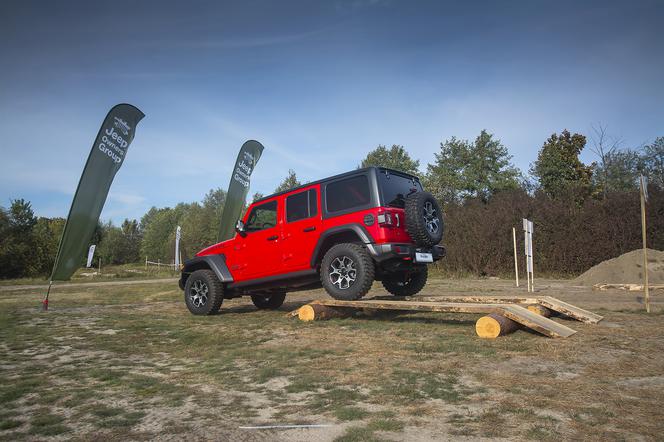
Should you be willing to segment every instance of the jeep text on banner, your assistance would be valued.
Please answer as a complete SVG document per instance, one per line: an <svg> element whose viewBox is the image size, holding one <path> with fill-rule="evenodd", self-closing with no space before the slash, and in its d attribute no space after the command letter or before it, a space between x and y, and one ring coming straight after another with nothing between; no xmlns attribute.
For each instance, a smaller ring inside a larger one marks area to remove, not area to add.
<svg viewBox="0 0 664 442"><path fill-rule="evenodd" d="M261 155L264 148L262 144L251 139L243 144L238 155L231 177L221 221L219 236L219 241L223 241L232 238L234 234L235 224L242 214L249 188L251 175Z"/></svg>
<svg viewBox="0 0 664 442"><path fill-rule="evenodd" d="M109 190L115 175L124 161L128 148L134 137L136 125L145 116L140 110L130 104L119 104L112 108L104 120L87 160L74 197L60 242L52 274L50 280L68 280L75 271L82 263L83 256L96 227Z"/></svg>

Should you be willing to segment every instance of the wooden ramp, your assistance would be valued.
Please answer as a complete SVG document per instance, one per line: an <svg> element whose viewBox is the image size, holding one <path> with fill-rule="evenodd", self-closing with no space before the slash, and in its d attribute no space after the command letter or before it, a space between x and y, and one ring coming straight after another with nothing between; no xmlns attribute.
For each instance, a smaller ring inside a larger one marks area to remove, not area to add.
<svg viewBox="0 0 664 442"><path fill-rule="evenodd" d="M311 306L316 305L344 309L358 309L404 311L486 314L494 313L510 319L526 327L552 338L567 337L573 335L577 331L544 317L536 314L519 305L514 304L486 303L425 301L381 300L372 299L355 301L330 300L316 300L307 305ZM289 314L295 317L298 313L299 309Z"/></svg>
<svg viewBox="0 0 664 442"><path fill-rule="evenodd" d="M601 321L603 317L594 313L565 302L553 297L547 296L520 297L510 296L446 296L424 296L404 297L398 298L409 301L445 302L462 303L480 303L503 304L513 304L540 305L549 309L585 323L595 324Z"/></svg>

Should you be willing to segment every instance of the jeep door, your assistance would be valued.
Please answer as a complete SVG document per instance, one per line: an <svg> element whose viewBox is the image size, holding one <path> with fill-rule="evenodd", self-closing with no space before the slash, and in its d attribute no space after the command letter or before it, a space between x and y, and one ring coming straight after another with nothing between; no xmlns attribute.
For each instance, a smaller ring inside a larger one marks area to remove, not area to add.
<svg viewBox="0 0 664 442"><path fill-rule="evenodd" d="M285 212L283 228L283 239L281 257L285 271L293 271L309 269L312 254L320 235L320 218L319 187L318 186L288 195L285 199Z"/></svg>
<svg viewBox="0 0 664 442"><path fill-rule="evenodd" d="M282 204L276 198L253 207L245 220L245 236L238 235L234 245L236 262L231 263L231 269L238 280L252 279L270 276L280 271L279 265L281 257L279 251L281 241L279 219L281 219L278 212Z"/></svg>

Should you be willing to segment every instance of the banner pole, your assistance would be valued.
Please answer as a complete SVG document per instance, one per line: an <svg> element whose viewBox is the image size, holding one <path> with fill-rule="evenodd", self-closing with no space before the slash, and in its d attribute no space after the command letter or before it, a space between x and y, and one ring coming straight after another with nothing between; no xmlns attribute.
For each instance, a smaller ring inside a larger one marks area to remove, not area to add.
<svg viewBox="0 0 664 442"><path fill-rule="evenodd" d="M42 302L42 310L47 312L48 308L49 296L53 281L50 280L49 283L46 295Z"/></svg>

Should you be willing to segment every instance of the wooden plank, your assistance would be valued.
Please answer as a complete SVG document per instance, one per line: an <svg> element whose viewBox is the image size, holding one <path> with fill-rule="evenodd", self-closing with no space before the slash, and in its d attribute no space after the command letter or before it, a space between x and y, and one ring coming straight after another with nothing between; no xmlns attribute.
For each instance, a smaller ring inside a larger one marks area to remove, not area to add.
<svg viewBox="0 0 664 442"><path fill-rule="evenodd" d="M576 331L566 326L532 312L521 306L517 305L504 305L502 315L508 318L540 333L553 338L568 337L576 333Z"/></svg>
<svg viewBox="0 0 664 442"><path fill-rule="evenodd" d="M404 311L444 312L449 313L497 313L549 337L568 337L576 332L572 329L549 319L529 311L525 308L517 305L478 303L420 302L404 301L363 300L357 301L326 300L318 300L311 303L334 307L343 307L347 308Z"/></svg>
<svg viewBox="0 0 664 442"><path fill-rule="evenodd" d="M315 300L309 304L318 304L333 307L343 307L361 309L393 310L398 311L413 311L436 312L469 313L487 313L500 312L502 306L494 304L462 303L432 302L396 301L370 300L346 301L330 299L331 300Z"/></svg>
<svg viewBox="0 0 664 442"><path fill-rule="evenodd" d="M594 313L552 297L544 296L538 298L538 303L543 306L585 323L595 324L601 321L604 317Z"/></svg>
<svg viewBox="0 0 664 442"><path fill-rule="evenodd" d="M593 290L599 290L618 289L630 291L644 291L644 284L619 284L603 283L593 285ZM664 284L655 285L649 284L649 290L664 290Z"/></svg>
<svg viewBox="0 0 664 442"><path fill-rule="evenodd" d="M419 300L433 302L461 302L484 303L507 304L537 304L537 297L527 297L504 295L495 295L491 296L479 295L466 295L462 296L448 295L443 295L439 296L423 296L403 297L403 299L416 301Z"/></svg>
<svg viewBox="0 0 664 442"><path fill-rule="evenodd" d="M585 323L595 324L601 321L603 317L587 310L583 309L550 296L527 297L507 296L418 296L403 299L412 300L422 300L432 302L462 302L481 303L504 304L537 304Z"/></svg>

